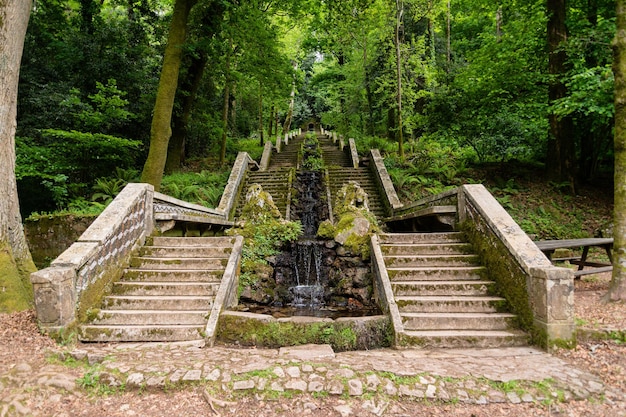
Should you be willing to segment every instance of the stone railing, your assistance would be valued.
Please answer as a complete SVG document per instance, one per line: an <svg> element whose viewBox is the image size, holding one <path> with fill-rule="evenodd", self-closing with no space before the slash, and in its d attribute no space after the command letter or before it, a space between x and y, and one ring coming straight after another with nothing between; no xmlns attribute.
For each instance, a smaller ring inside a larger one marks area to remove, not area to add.
<svg viewBox="0 0 626 417"><path fill-rule="evenodd" d="M153 186L146 184L128 184L103 212L78 239L46 268L31 274L31 281L33 285L35 305L38 319L42 327L52 331L58 330L71 324L89 308L98 304L103 293L120 277L132 254L143 244L154 228L153 207Z"/></svg>
<svg viewBox="0 0 626 417"><path fill-rule="evenodd" d="M260 163L259 164L259 170L262 171L266 171L268 168L270 163L272 150L273 149L273 145L271 141L266 141L264 147Z"/></svg>
<svg viewBox="0 0 626 417"><path fill-rule="evenodd" d="M419 201L423 208L446 205L453 205L457 206L458 226L479 255L483 264L489 272L489 278L495 282L496 292L507 299L513 313L517 315L520 327L530 333L534 343L546 348L562 343L568 345L574 343L575 331L573 302L574 290L574 273L571 269L555 267L483 185L472 183ZM380 288L377 293L381 299L391 296L386 286L387 276L381 272L382 258L377 260L378 240L372 239L373 262ZM393 313L393 303L386 301L380 305ZM394 316L390 313L395 328L401 328L402 323L394 322ZM410 209L416 209L420 207L412 204Z"/></svg>
<svg viewBox="0 0 626 417"><path fill-rule="evenodd" d="M350 156L353 168L358 168L359 166L359 157L355 141L352 137L348 140Z"/></svg>
<svg viewBox="0 0 626 417"><path fill-rule="evenodd" d="M484 186L478 184L459 186L458 193L458 212L460 227L479 254L498 290L507 300L518 317L522 328L530 332L535 344L548 348L558 343L571 344L574 340L575 335L574 312L574 274L572 270L554 266Z"/></svg>
<svg viewBox="0 0 626 417"><path fill-rule="evenodd" d="M373 235L370 240L371 256L371 261L374 284L374 296L377 303L383 313L389 316L396 340L394 340L394 346L399 346L398 339L404 331L404 326L396 303L391 284L384 261L383 254L381 250L379 239L377 235Z"/></svg>
<svg viewBox="0 0 626 417"><path fill-rule="evenodd" d="M238 195L247 171L250 165L254 165L257 163L245 152L239 152L239 153L233 165L228 181L226 185L217 209L226 219L230 219L232 216L236 201Z"/></svg>
<svg viewBox="0 0 626 417"><path fill-rule="evenodd" d="M238 280L241 257L243 246L243 236L237 236L222 278L221 284L215 297L206 327L205 334L205 338L211 347L215 340L217 326L221 312L225 309L236 306L238 302L238 293L237 295L239 280Z"/></svg>
<svg viewBox="0 0 626 417"><path fill-rule="evenodd" d="M383 159L378 149L370 149L370 168L372 171L380 189L383 197L383 204L385 205L387 213L391 213L396 210L400 209L403 205L398 197L388 172L384 164Z"/></svg>

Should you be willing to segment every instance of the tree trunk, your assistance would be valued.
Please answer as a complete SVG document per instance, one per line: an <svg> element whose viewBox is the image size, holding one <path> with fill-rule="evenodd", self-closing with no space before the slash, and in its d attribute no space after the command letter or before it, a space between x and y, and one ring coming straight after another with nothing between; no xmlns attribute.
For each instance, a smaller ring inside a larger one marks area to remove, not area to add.
<svg viewBox="0 0 626 417"><path fill-rule="evenodd" d="M547 161L551 161L547 165L550 176L560 182L568 182L572 193L576 192L576 168L573 121L571 116L558 116L552 113L548 115L550 128L549 134ZM567 95L567 90L560 78L566 73L566 65L567 57L563 46L567 39L566 14L566 0L547 0L548 22L547 26L549 54L549 72L551 79L549 86L549 104Z"/></svg>
<svg viewBox="0 0 626 417"><path fill-rule="evenodd" d="M273 134L274 124L274 118L275 106L272 104L270 112L269 123L268 134L270 138L274 136Z"/></svg>
<svg viewBox="0 0 626 417"><path fill-rule="evenodd" d="M263 146L265 142L264 140L264 136L263 113L263 97L261 85L259 83L259 90L258 113L258 124L259 134L260 146Z"/></svg>
<svg viewBox="0 0 626 417"><path fill-rule="evenodd" d="M288 111L283 126L283 134L289 132L291 128L291 123L293 115L293 111L295 102L295 89L296 85L294 80L292 83L292 89L290 95L290 99ZM298 64L294 62L294 70L297 70Z"/></svg>
<svg viewBox="0 0 626 417"><path fill-rule="evenodd" d="M230 77L227 73L224 89L223 107L222 120L222 133L220 147L220 154L219 163L221 167L225 162L227 142L228 126L228 121L230 98ZM227 62L227 68L230 64ZM229 61L228 57L227 61Z"/></svg>
<svg viewBox="0 0 626 417"><path fill-rule="evenodd" d="M171 134L171 120L180 67L182 59L183 47L187 32L187 22L190 11L197 0L176 0L168 37L168 43L165 50L163 63L153 114L150 136L150 146L148 156L143 169L141 181L154 185L156 192L160 189L167 153L168 144Z"/></svg>
<svg viewBox="0 0 626 417"><path fill-rule="evenodd" d="M400 41L401 39L400 32L402 24L403 10L403 2L400 0L396 0L396 23L395 36L396 58L396 76L397 90L396 95L397 103L397 125L398 153L401 160L404 160L403 131L402 108L402 82L401 59L401 48Z"/></svg>
<svg viewBox="0 0 626 417"><path fill-rule="evenodd" d="M196 95L201 83L204 72L208 59L205 51L200 51L198 55L191 57L191 62L187 72L187 76L180 84L179 91L183 92L182 97L182 104L180 114L175 114L173 118L172 129L172 136L169 143L165 168L165 172L169 173L178 171L184 161L185 145L189 121L191 117Z"/></svg>
<svg viewBox="0 0 626 417"><path fill-rule="evenodd" d="M19 70L31 5L31 0L6 0L0 3L0 57L2 64L0 68L0 145L0 288L0 312L8 312L29 308L32 297L32 289L29 279L30 273L36 270L25 238L19 206L15 173L15 140Z"/></svg>
<svg viewBox="0 0 626 417"><path fill-rule="evenodd" d="M613 70L615 78L615 96L614 100L615 110L614 149L615 157L614 180L614 228L613 232L614 240L612 279L607 297L611 301L626 300L626 0L617 0L616 5L616 34L613 45L614 56L613 63Z"/></svg>

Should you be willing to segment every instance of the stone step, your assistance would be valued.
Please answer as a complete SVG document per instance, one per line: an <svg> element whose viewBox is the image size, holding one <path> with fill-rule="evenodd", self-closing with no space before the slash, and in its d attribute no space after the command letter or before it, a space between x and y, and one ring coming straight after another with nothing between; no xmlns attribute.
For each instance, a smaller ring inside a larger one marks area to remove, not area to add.
<svg viewBox="0 0 626 417"><path fill-rule="evenodd" d="M157 236L152 238L152 246L161 246L172 247L176 246L195 247L204 247L208 246L213 247L232 247L235 241L235 237L228 236L216 237L169 237Z"/></svg>
<svg viewBox="0 0 626 417"><path fill-rule="evenodd" d="M467 281L455 280L457 281L393 281L392 286L395 297L402 296L484 296L488 294L489 287L493 286L494 282L492 281L473 280Z"/></svg>
<svg viewBox="0 0 626 417"><path fill-rule="evenodd" d="M134 268L147 269L160 269L203 270L209 270L224 269L228 261L228 258L164 258L142 257L135 257L131 259L130 267Z"/></svg>
<svg viewBox="0 0 626 417"><path fill-rule="evenodd" d="M203 311L189 310L191 311L181 310L99 310L97 318L90 324L94 325L125 326L133 325L137 326L158 325L183 325L206 326L207 320L208 310Z"/></svg>
<svg viewBox="0 0 626 417"><path fill-rule="evenodd" d="M399 244L422 243L463 243L463 235L459 232L446 232L444 233L404 233L380 234L379 237L380 242L384 244L386 243L390 244L394 243Z"/></svg>
<svg viewBox="0 0 626 417"><path fill-rule="evenodd" d="M431 266L435 267L456 266L478 266L480 260L477 255L463 254L446 255L406 255L384 256L385 264L389 267L422 267Z"/></svg>
<svg viewBox="0 0 626 417"><path fill-rule="evenodd" d="M512 328L515 324L515 315L507 313L401 313L402 321L406 330L470 330L506 330Z"/></svg>
<svg viewBox="0 0 626 417"><path fill-rule="evenodd" d="M232 247L219 247L207 246L203 247L199 246L185 246L181 247L177 246L145 246L140 249L139 254L140 257L178 258L191 258L195 257L208 258L228 258L232 250Z"/></svg>
<svg viewBox="0 0 626 417"><path fill-rule="evenodd" d="M150 282L199 282L203 283L210 282L221 282L223 271L222 269L206 270L156 269L139 269L129 268L124 271L123 280L127 282L133 281L141 282L145 281Z"/></svg>
<svg viewBox="0 0 626 417"><path fill-rule="evenodd" d="M163 341L181 341L200 340L204 338L205 326L189 325L169 325L151 326L147 325L143 326L139 325L119 326L93 325L81 326L79 337L81 340L94 342L140 342Z"/></svg>
<svg viewBox="0 0 626 417"><path fill-rule="evenodd" d="M119 281L113 285L112 294L117 295L140 296L214 296L217 292L220 282L209 283L205 282L186 282L144 281L140 282L132 281Z"/></svg>
<svg viewBox="0 0 626 417"><path fill-rule="evenodd" d="M381 250L384 256L403 255L441 255L464 254L472 254L472 246L467 243L396 243L385 243L381 245Z"/></svg>
<svg viewBox="0 0 626 417"><path fill-rule="evenodd" d="M442 281L465 280L478 280L483 279L486 275L486 268L482 266L470 266L468 267L442 267L438 268L430 267L409 267L403 268L393 267L387 268L388 275L391 281L410 281L429 280Z"/></svg>
<svg viewBox="0 0 626 417"><path fill-rule="evenodd" d="M441 330L437 331L433 330L426 330L424 331L407 331L402 334L402 344L406 346L419 346L423 348L493 348L504 347L527 346L529 343L528 335L522 332L516 331L512 331L466 330Z"/></svg>
<svg viewBox="0 0 626 417"><path fill-rule="evenodd" d="M438 312L455 313L494 313L502 310L506 305L506 300L500 297L474 296L396 296L396 303L401 314L407 312L426 312L433 313Z"/></svg>
<svg viewBox="0 0 626 417"><path fill-rule="evenodd" d="M128 310L193 310L208 311L212 305L213 297L209 296L120 296L112 295L104 298L103 309Z"/></svg>

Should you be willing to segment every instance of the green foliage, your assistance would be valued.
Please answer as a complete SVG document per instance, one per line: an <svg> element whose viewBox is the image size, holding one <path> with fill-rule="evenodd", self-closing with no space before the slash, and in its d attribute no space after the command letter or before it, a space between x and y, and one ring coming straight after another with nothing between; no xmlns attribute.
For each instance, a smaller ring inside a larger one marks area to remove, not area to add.
<svg viewBox="0 0 626 417"><path fill-rule="evenodd" d="M244 237L244 245L242 251L242 262L240 284L240 291L243 287L253 285L257 279L256 273L259 272L259 268L268 264L266 258L278 254L285 244L297 240L302 233L302 226L300 222L285 221L268 216L264 216L253 221L248 221L240 228L229 229L228 233L232 235L240 235Z"/></svg>
<svg viewBox="0 0 626 417"><path fill-rule="evenodd" d="M225 186L228 179L229 172L224 170L216 172L206 171L206 170L199 173L186 172L186 173L181 172L168 175L163 177L161 188L161 192L176 198L193 203L202 205L213 208L218 205Z"/></svg>

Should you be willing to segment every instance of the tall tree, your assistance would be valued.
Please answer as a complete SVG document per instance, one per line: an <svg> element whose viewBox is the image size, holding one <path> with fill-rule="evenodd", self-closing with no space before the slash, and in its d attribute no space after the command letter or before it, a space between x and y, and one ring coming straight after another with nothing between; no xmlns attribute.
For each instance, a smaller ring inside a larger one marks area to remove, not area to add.
<svg viewBox="0 0 626 417"><path fill-rule="evenodd" d="M568 36L566 22L566 0L547 0L548 21L547 26L547 33L549 53L549 73L551 77L548 94L549 102L553 103L567 95L567 89L562 79L567 71L567 57L565 45ZM575 194L575 186L576 166L573 121L571 115L560 115L552 111L549 115L549 122L550 128L548 146L548 155L547 160L552 162L548 166L550 173L556 180L569 183L571 191Z"/></svg>
<svg viewBox="0 0 626 417"><path fill-rule="evenodd" d="M171 123L174 101L178 83L178 79L183 53L183 46L187 33L187 23L190 12L197 0L176 0L171 21L167 45L165 50L162 69L153 112L150 136L150 146L148 156L143 169L141 181L154 185L155 189L159 191L166 161L168 145L171 134Z"/></svg>
<svg viewBox="0 0 626 417"><path fill-rule="evenodd" d="M614 53L614 59L613 68L615 80L615 119L614 142L615 161L614 176L614 240L613 273L608 295L610 301L626 300L626 0L616 0L617 28L613 45Z"/></svg>
<svg viewBox="0 0 626 417"><path fill-rule="evenodd" d="M25 237L20 215L15 174L15 138L19 69L31 7L31 0L6 0L0 3L0 76L0 147L0 227L0 284L4 289L0 294L0 311L9 311L27 308L31 296L29 276L35 269Z"/></svg>

